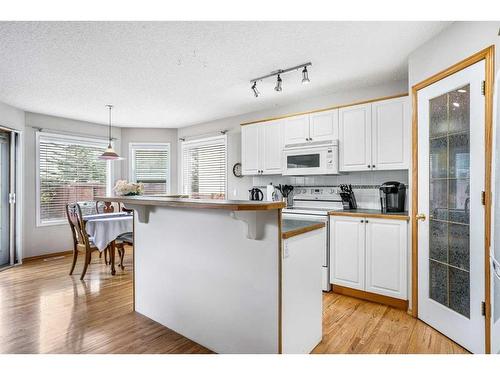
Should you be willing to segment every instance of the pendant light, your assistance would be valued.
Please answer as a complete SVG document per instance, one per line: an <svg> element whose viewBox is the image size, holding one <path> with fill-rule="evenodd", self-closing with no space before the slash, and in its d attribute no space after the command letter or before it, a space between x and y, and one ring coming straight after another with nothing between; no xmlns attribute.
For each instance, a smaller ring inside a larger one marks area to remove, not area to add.
<svg viewBox="0 0 500 375"><path fill-rule="evenodd" d="M120 160L124 159L122 158L116 153L111 144L112 143L111 132L111 113L113 106L114 105L106 105L106 106L109 110L109 120L108 141L108 145L106 150L103 154L99 156L99 159L104 160L110 160L112 161L116 160Z"/></svg>
<svg viewBox="0 0 500 375"><path fill-rule="evenodd" d="M303 70L302 71L303 80L302 78L302 84L306 84L310 83L310 78L309 80L307 66L304 66Z"/></svg>

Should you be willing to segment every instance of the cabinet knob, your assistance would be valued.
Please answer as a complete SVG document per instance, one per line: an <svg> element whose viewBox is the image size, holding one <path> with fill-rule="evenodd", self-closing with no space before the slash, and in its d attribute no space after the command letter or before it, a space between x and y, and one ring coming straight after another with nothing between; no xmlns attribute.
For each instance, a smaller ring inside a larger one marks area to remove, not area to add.
<svg viewBox="0 0 500 375"><path fill-rule="evenodd" d="M372 168L375 168L377 166L373 165L372 164Z"/></svg>
<svg viewBox="0 0 500 375"><path fill-rule="evenodd" d="M359 221L362 223L364 223L364 220Z"/></svg>
<svg viewBox="0 0 500 375"><path fill-rule="evenodd" d="M365 223L368 223L368 220L365 220Z"/></svg>
<svg viewBox="0 0 500 375"><path fill-rule="evenodd" d="M370 169L372 167L370 165L366 165L368 166L366 167Z"/></svg>

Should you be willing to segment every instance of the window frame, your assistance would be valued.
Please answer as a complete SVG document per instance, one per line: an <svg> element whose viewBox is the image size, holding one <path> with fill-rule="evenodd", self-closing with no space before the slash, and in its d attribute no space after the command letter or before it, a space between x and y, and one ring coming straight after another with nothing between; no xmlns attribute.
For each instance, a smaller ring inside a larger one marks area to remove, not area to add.
<svg viewBox="0 0 500 375"><path fill-rule="evenodd" d="M225 153L224 158L225 171L224 194L226 200L228 197L228 149L227 134L221 134L223 135L212 136L208 137L196 138L189 140L181 141L180 154L180 165L181 167L179 172L180 174L180 194L190 194L193 192L185 193L184 188L185 184L184 177L184 147L187 145L198 143L201 145L204 144L209 144L213 141L221 138L224 142Z"/></svg>
<svg viewBox="0 0 500 375"><path fill-rule="evenodd" d="M107 147L108 141L104 139L88 137L76 135L71 135L56 133L37 131L36 136L35 159L36 163L35 168L36 168L35 172L36 210L36 227L58 226L67 224L67 218L55 219L48 221L42 221L41 216L41 186L40 153L40 146L41 138L46 137L50 137L61 140L74 141L74 144L80 143L81 144L103 144L105 149ZM106 161L106 162L106 194L109 195L111 194L114 169L110 160ZM114 146L114 140L111 145Z"/></svg>
<svg viewBox="0 0 500 375"><path fill-rule="evenodd" d="M168 142L161 143L153 142L129 142L129 160L128 177L130 182L136 182L135 169L134 170L135 160L135 154L134 152L136 149L143 150L165 149L166 148L168 156L167 167L167 179L166 190L165 194L171 194L171 184L172 180L171 165L171 144Z"/></svg>

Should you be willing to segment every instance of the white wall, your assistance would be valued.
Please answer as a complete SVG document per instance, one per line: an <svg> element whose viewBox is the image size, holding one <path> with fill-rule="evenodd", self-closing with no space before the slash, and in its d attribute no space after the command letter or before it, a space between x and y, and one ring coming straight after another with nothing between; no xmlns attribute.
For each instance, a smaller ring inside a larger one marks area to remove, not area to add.
<svg viewBox="0 0 500 375"><path fill-rule="evenodd" d="M129 168L130 164L129 155L129 146L131 142L156 143L170 143L170 163L171 169L170 173L171 177L171 193L176 194L178 185L177 180L177 154L178 138L177 133L177 129L142 128L122 128L121 134L122 154L126 159L122 161L122 178L129 180Z"/></svg>
<svg viewBox="0 0 500 375"><path fill-rule="evenodd" d="M496 52L496 56L499 56L500 40L498 34L500 26L500 22L455 22L434 38L421 46L409 55L408 78L409 90L415 84L456 63L491 45L495 45ZM496 68L498 72L500 65L499 58L495 58Z"/></svg>
<svg viewBox="0 0 500 375"><path fill-rule="evenodd" d="M35 140L36 128L42 128L44 131L107 138L107 127L102 125L63 118L27 112L24 136L24 197L23 258L56 252L65 251L72 249L72 242L70 230L68 224L40 227L36 226L36 170L36 153ZM112 136L117 139L115 143L116 150L120 150L121 128L112 128ZM121 177L121 168L120 163L115 163L113 169L113 181Z"/></svg>
<svg viewBox="0 0 500 375"><path fill-rule="evenodd" d="M334 93L328 95L316 97L303 101L294 103L286 106L278 107L262 111L249 113L208 122L178 129L178 137L187 137L224 130L228 130L228 199L248 199L248 190L252 185L252 177L235 178L231 171L234 164L241 161L241 135L240 124L249 121L255 121L271 117L293 113L318 109L386 96L408 92L407 81L392 81L382 85ZM260 98L254 98L249 90L249 96L248 100L260 100ZM182 180L179 174L179 182Z"/></svg>
<svg viewBox="0 0 500 375"><path fill-rule="evenodd" d="M0 102L0 126L22 131L25 125L25 115L24 111Z"/></svg>

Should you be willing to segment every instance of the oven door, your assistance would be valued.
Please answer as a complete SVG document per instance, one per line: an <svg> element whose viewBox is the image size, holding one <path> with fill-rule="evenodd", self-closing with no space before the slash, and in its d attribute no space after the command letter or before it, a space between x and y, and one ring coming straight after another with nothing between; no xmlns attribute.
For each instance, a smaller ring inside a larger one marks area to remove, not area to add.
<svg viewBox="0 0 500 375"><path fill-rule="evenodd" d="M326 174L326 154L325 149L305 149L299 150L284 150L284 175L309 175Z"/></svg>

